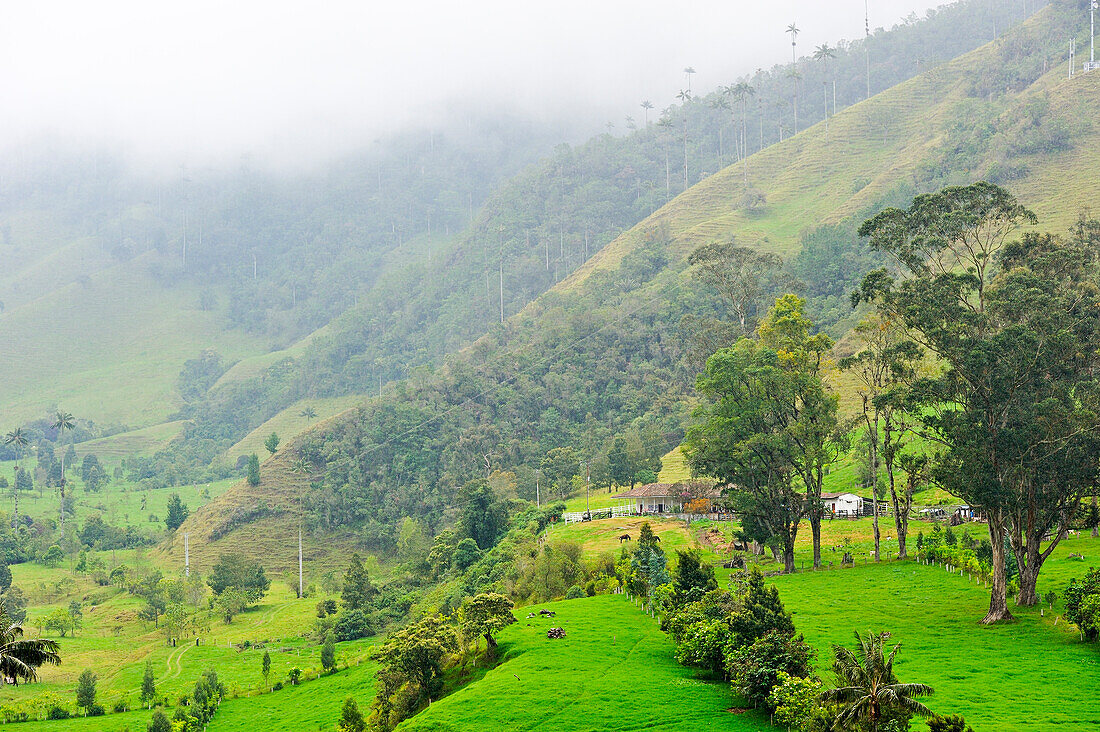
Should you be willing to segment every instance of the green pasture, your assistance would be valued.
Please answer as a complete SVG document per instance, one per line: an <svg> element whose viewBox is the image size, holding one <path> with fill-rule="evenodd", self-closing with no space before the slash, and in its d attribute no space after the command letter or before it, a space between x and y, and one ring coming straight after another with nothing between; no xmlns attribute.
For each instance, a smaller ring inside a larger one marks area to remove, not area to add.
<svg viewBox="0 0 1100 732"><path fill-rule="evenodd" d="M977 732L1026 729L1093 730L1100 724L1100 698L1093 691L1100 674L1100 651L1095 644L1081 644L1073 627L1060 620L1058 610L1014 609L1017 623L988 627L977 624L988 607L988 589L966 578L910 561L858 566L852 569L800 573L773 579L799 630L818 651L818 665L823 678L830 680L831 643L852 645L854 631L889 631L902 648L896 668L900 680L928 683L936 692L927 702L935 712L963 714ZM1060 568L1046 576L1045 584L1059 584ZM1092 556L1100 555L1100 542L1093 541Z"/></svg>
<svg viewBox="0 0 1100 732"><path fill-rule="evenodd" d="M693 671L675 663L672 644L654 621L631 604L624 596L609 595L552 603L516 610L519 622L502 631L500 652L506 660L475 682L438 701L398 728L404 732L424 730L455 732L466 730L650 730L727 730L734 732L769 729L765 719L750 710L745 711L726 685L697 677ZM546 607L558 613L555 618L526 618L527 612ZM555 626L565 629L565 639L548 640L545 631Z"/></svg>
<svg viewBox="0 0 1100 732"><path fill-rule="evenodd" d="M163 534L167 503L172 493L177 493L192 512L226 492L239 478L231 478L204 483L155 489L147 489L134 482L112 480L97 492L85 491L79 478L79 467L68 473L68 490L75 500L75 522L80 527L88 516L98 514L109 524L121 526L134 526L157 537ZM58 517L58 496L56 490L48 487L36 479L35 489L19 493L19 512L41 521L56 521ZM10 513L14 508L14 497L11 487L0 493L0 511ZM7 477L10 485L14 480L15 461L0 462L0 474ZM118 461L101 459L110 474ZM28 469L34 464L29 458L23 462ZM73 519L69 517L70 526Z"/></svg>
<svg viewBox="0 0 1100 732"><path fill-rule="evenodd" d="M255 693L264 688L260 662L265 651L272 653L271 683L286 679L290 668L299 667L308 675L320 672L320 646L306 636L313 628L317 598L297 599L287 583L276 581L259 605L235 617L231 625L204 610L195 611L198 626L183 633L176 646L168 645L164 631L137 617L144 600L112 587L99 587L84 576L73 576L65 569L25 564L13 566L14 581L30 596L26 629L31 636L46 635L40 627L42 619L55 607L67 607L71 599L82 601L84 623L75 636L53 637L61 643L62 667L44 669L39 684L0 687L0 705L25 702L49 693L60 695L69 705L74 700L76 678L85 667L97 672L100 703L109 708L121 697L136 703L146 660L153 662L159 693L173 701L187 692L204 669L215 668L232 695ZM337 644L338 663L355 663L366 657L368 640ZM139 552L119 552L118 561L149 570L148 560Z"/></svg>

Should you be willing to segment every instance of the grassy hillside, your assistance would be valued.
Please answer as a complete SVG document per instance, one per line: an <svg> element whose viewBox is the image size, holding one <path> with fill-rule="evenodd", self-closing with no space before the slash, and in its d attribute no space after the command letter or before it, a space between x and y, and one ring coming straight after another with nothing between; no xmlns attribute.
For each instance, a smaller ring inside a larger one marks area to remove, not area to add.
<svg viewBox="0 0 1100 732"><path fill-rule="evenodd" d="M261 464L261 485L251 487L245 480L238 480L226 491L192 513L183 526L166 539L157 550L158 561L177 570L182 566L185 533L190 534L190 555L192 566L201 572L209 571L220 553L234 551L260 559L271 574L297 569L298 534L300 513L299 502L314 476L293 472L294 452L284 448ZM306 582L315 581L323 572L333 569L358 547L356 533L349 529L324 535L306 531L303 536Z"/></svg>
<svg viewBox="0 0 1100 732"><path fill-rule="evenodd" d="M237 456L254 454L267 455L264 445L265 440L274 432L278 435L282 443L286 443L305 430L310 429L320 421L325 420L354 407L366 399L366 397L354 394L338 397L302 400L281 411L251 432L226 452L226 457L234 461ZM316 412L316 416L312 418L303 417L300 413L307 408L311 408Z"/></svg>
<svg viewBox="0 0 1100 732"><path fill-rule="evenodd" d="M0 313L0 341L6 345L0 353L0 373L4 373L0 398L1 428L8 429L59 406L83 419L141 427L163 422L181 403L174 384L184 361L211 347L231 360L265 351L263 339L226 330L218 313L200 310L198 287L183 287L167 290L146 272L141 258L101 270L80 283L73 282Z"/></svg>
<svg viewBox="0 0 1100 732"><path fill-rule="evenodd" d="M515 612L520 621L502 632L500 651L507 660L487 673L484 678L439 701L399 727L401 731L428 730L455 732L486 729L487 722L499 730L710 730L753 731L771 728L763 717L741 707L725 685L695 678L693 672L672 660L672 645L654 621L631 604L624 596L612 595L540 605L558 613L553 619L527 619L523 608ZM565 639L547 640L545 631L554 625L567 631Z"/></svg>

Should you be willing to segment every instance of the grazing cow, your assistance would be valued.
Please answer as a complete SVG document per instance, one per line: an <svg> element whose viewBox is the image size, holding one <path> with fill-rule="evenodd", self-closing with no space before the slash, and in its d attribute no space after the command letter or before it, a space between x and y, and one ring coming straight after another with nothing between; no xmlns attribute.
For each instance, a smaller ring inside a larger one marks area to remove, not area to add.
<svg viewBox="0 0 1100 732"><path fill-rule="evenodd" d="M626 534L620 535L618 538L620 542L620 544L624 542L625 541L631 540L631 536L627 533Z"/></svg>
<svg viewBox="0 0 1100 732"><path fill-rule="evenodd" d="M656 541L658 544L661 540L660 537L655 535L653 538L655 543Z"/></svg>

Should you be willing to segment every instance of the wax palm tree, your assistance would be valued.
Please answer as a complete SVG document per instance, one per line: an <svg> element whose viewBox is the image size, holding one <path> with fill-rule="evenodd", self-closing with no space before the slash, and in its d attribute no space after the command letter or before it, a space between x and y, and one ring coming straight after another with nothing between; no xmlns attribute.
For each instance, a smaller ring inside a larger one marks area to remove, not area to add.
<svg viewBox="0 0 1100 732"><path fill-rule="evenodd" d="M643 100L640 105L644 112L644 122L646 127L648 127L648 117L649 111L653 109L654 107L653 103L648 100Z"/></svg>
<svg viewBox="0 0 1100 732"><path fill-rule="evenodd" d="M312 419L317 417L317 413L315 409L311 406L307 406L299 412L299 416L307 419L307 426Z"/></svg>
<svg viewBox="0 0 1100 732"><path fill-rule="evenodd" d="M748 179L747 144L747 102L749 98L755 95L755 89L748 82L742 81L733 87L732 92L733 96L738 99L741 105L741 136L740 143L742 156L744 160L744 172L746 183Z"/></svg>
<svg viewBox="0 0 1100 732"><path fill-rule="evenodd" d="M57 442L60 447L62 443L65 431L71 432L75 427L73 415L67 412L57 411L56 418L53 427L57 432ZM60 507L59 518L61 538L64 539L64 527L65 523L64 512L64 498L66 478L65 457L64 451L62 451L61 464L61 476L59 489L60 501Z"/></svg>
<svg viewBox="0 0 1100 732"><path fill-rule="evenodd" d="M835 58L835 50L826 43L819 46L815 49L813 56L815 60L822 61L824 66L825 76L823 83L825 94L825 111L826 133L828 133L829 110L828 97L829 75L829 59ZM835 115L835 78L833 81L833 95L834 99L833 108L833 112Z"/></svg>
<svg viewBox="0 0 1100 732"><path fill-rule="evenodd" d="M881 726L893 718L905 715L928 716L932 712L914 698L933 694L933 688L921 683L899 683L893 669L894 660L900 648L900 644L894 645L888 655L884 655L884 641L890 637L889 632L869 633L864 637L855 632L857 646L855 651L835 644L833 669L837 676L838 688L826 690L821 697L823 701L840 704L840 711L836 720L839 725L855 724L858 728L878 732Z"/></svg>
<svg viewBox="0 0 1100 732"><path fill-rule="evenodd" d="M696 72L694 68L689 66L684 69L687 81L687 90L690 95L691 89L691 81L692 77Z"/></svg>
<svg viewBox="0 0 1100 732"><path fill-rule="evenodd" d="M5 440L5 445L11 445L16 452L17 464L16 468L17 472L23 470L22 461L23 453L28 443L28 440L20 426L6 433ZM19 477L17 473L13 486L13 493L14 503L12 521L11 525L15 527L18 516L18 493Z"/></svg>
<svg viewBox="0 0 1100 732"><path fill-rule="evenodd" d="M21 680L27 682L36 681L38 677L37 670L42 665L60 665L59 644L55 641L47 639L23 639L23 628L8 616L4 602L0 599L0 676L9 683L16 684Z"/></svg>
<svg viewBox="0 0 1100 732"><path fill-rule="evenodd" d="M798 110L799 88L802 76L794 67L786 73L787 78L791 79L794 87L793 106L793 112L794 122L793 129L794 133L798 133Z"/></svg>
<svg viewBox="0 0 1100 732"><path fill-rule="evenodd" d="M796 47L797 37L800 32L795 23L791 23L787 28L785 32L791 35L792 55L792 63L796 63L797 59L796 54Z"/></svg>
<svg viewBox="0 0 1100 732"><path fill-rule="evenodd" d="M684 191L689 187L688 158L688 116L687 105L692 99L690 89L680 91L676 98L682 102L684 115L683 126L684 171Z"/></svg>

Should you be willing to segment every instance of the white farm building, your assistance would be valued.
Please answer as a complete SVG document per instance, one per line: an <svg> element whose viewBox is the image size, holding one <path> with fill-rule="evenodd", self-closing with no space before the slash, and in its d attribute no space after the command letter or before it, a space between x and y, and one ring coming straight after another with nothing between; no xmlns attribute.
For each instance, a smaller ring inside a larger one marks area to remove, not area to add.
<svg viewBox="0 0 1100 732"><path fill-rule="evenodd" d="M821 497L825 510L837 516L857 516L862 515L864 499L856 494L845 492L840 493L822 493Z"/></svg>

